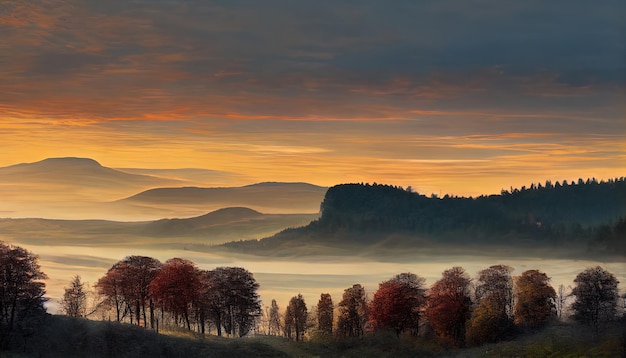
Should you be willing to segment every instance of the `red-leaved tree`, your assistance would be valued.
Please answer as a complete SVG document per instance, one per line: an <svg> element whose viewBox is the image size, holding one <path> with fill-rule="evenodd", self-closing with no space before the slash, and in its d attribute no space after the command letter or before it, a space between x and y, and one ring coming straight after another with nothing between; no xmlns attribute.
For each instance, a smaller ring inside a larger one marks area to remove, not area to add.
<svg viewBox="0 0 626 358"><path fill-rule="evenodd" d="M465 343L465 328L466 322L470 316L471 301L469 296L471 279L462 267L454 267L443 272L442 277L432 286L428 297L426 313L430 324L436 333L443 341L447 341L461 348Z"/></svg>
<svg viewBox="0 0 626 358"><path fill-rule="evenodd" d="M166 261L150 284L149 289L150 294L155 300L157 304L162 310L172 313L176 322L179 318L183 318L189 331L191 328L190 313L194 305L199 303L201 286L200 273L195 264L189 260L178 258L174 258Z"/></svg>

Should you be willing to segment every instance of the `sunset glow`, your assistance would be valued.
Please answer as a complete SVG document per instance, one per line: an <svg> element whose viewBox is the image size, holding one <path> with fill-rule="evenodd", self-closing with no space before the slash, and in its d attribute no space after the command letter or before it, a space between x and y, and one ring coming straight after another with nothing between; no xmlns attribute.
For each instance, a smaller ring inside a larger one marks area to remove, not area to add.
<svg viewBox="0 0 626 358"><path fill-rule="evenodd" d="M595 177L599 179L625 175L626 142L624 2L614 1L574 6L569 3L456 1L432 2L287 2L121 1L40 0L27 2L4 1L0 8L0 167L52 157L86 157L112 168L201 168L233 173L232 186L264 181L303 181L325 186L348 182L376 182L408 186L427 194L480 195L538 182Z"/></svg>

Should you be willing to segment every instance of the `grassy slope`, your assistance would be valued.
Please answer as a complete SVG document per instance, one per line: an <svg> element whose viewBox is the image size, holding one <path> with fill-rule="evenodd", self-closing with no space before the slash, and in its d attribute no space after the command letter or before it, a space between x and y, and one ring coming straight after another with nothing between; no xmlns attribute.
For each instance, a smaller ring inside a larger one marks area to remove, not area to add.
<svg viewBox="0 0 626 358"><path fill-rule="evenodd" d="M460 350L448 349L426 339L397 338L391 333L379 333L367 336L363 339L348 339L339 341L316 339L307 342L295 343L280 337L226 338L211 336L204 338L191 333L178 331L159 334L133 325L72 319L61 316L47 316L36 334L20 340L11 352L0 352L0 357L181 357L189 358L198 357L375 357L584 357L626 357L626 325L616 325L606 331L596 340L588 329L575 325L555 325L536 333L518 336L515 340Z"/></svg>

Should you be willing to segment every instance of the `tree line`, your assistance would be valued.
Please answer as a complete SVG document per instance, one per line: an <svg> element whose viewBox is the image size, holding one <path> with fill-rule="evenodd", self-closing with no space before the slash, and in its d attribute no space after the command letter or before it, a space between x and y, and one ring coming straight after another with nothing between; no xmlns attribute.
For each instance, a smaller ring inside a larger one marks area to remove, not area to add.
<svg viewBox="0 0 626 358"><path fill-rule="evenodd" d="M520 331L537 330L557 320L567 297L573 297L573 319L589 327L595 335L601 334L603 327L618 318L618 282L614 275L600 267L588 268L577 275L570 293L565 293L562 286L555 292L547 275L539 270L526 270L518 276L512 275L513 269L505 265L495 265L482 270L473 278L461 267L453 267L444 271L440 279L428 288L424 278L412 273L401 273L379 284L378 289L369 296L362 285L355 284L345 289L340 301L335 305L330 294L322 293L317 304L309 308L301 294L293 296L282 313L275 299L264 311L257 292L259 287L251 272L239 267L219 267L212 270L199 269L191 260L172 258L163 263L147 256L128 256L113 265L94 285L99 298L88 308L86 285L76 275L66 289L61 304L64 313L75 318L95 314L104 319L126 322L159 331L159 327L174 325L205 334L213 328L218 335L244 336L252 332L284 336L297 341L314 336L338 339L364 336L377 331L392 331L398 336L427 336L445 345L460 347L480 345L514 337ZM37 318L44 314L45 275L40 269L37 256L21 248L0 242L0 328L2 348L6 348L14 338L37 325Z"/></svg>
<svg viewBox="0 0 626 358"><path fill-rule="evenodd" d="M568 295L561 284L557 293L549 283L550 277L538 270L528 270L517 276L512 276L512 268L505 265L494 265L479 272L477 280L473 280L462 267L453 267L443 272L442 277L427 290L424 278L412 273L403 273L381 283L370 299L360 283L345 289L341 301L334 307L329 293L321 294L319 302L312 309L317 320L307 320L307 307L301 295L294 296L285 310L283 330L286 337L301 340L308 329L313 336L342 338L351 337L363 337L365 333L383 330L392 331L399 337L404 334L414 337L421 335L430 336L441 344L456 347L475 346L512 338L518 333L538 330L560 319L565 300L569 297L575 298L571 307L574 312L573 319L591 328L596 337L606 325L618 319L618 282L614 275L600 267L589 268L578 274L574 282L575 286ZM280 332L278 308L274 300L269 314L269 334Z"/></svg>
<svg viewBox="0 0 626 358"><path fill-rule="evenodd" d="M598 181L594 178L569 182L565 181L553 183L535 184L517 189L502 190L501 194L475 197L466 197L427 195L421 194L410 188L379 184L341 184L329 188L321 205L321 217L304 228L288 229L271 238L249 243L231 243L224 246L246 248L246 244L258 247L314 236L318 240L355 240L362 243L379 240L389 233L401 233L435 238L440 241L458 242L469 239L473 242L501 242L505 236L509 238L508 244L514 245L518 241L524 239L545 243L571 242L576 243L603 242L611 253L619 243L605 227L626 221L626 177ZM622 244L619 248L624 253Z"/></svg>

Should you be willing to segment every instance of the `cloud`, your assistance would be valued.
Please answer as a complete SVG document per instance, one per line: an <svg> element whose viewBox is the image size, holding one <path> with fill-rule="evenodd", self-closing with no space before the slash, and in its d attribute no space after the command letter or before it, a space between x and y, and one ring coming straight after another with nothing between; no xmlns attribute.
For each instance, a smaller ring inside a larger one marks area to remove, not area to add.
<svg viewBox="0 0 626 358"><path fill-rule="evenodd" d="M506 2L486 0L403 1L288 1L116 0L36 0L3 2L0 6L0 132L13 153L59 153L71 149L110 157L120 166L136 166L158 150L173 158L188 158L187 166L207 163L208 153L229 153L223 158L211 157L210 164L225 170L241 171L251 164L259 176L266 176L280 164L285 167L275 175L293 175L294 169L305 168L324 184L367 177L359 171L414 180L418 177L393 159L410 160L419 168L473 166L481 168L517 158L525 171L540 167L531 160L567 161L558 153L574 153L591 158L590 171L600 166L601 156L623 156L625 74L626 60L624 14L626 4L619 0L590 3L583 0ZM543 157L526 160L518 155L543 150ZM579 143L565 143L565 137L585 139ZM134 152L131 164L120 160ZM27 132L30 144L20 144ZM107 154L106 148L123 154ZM502 163L501 171L513 170Z"/></svg>

